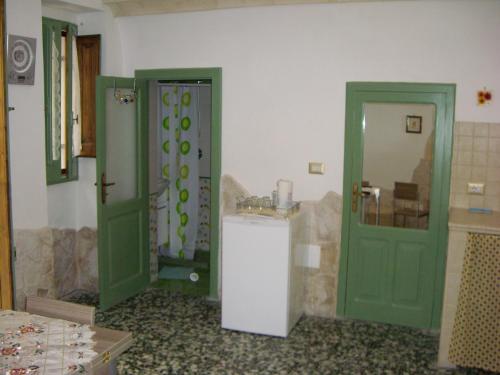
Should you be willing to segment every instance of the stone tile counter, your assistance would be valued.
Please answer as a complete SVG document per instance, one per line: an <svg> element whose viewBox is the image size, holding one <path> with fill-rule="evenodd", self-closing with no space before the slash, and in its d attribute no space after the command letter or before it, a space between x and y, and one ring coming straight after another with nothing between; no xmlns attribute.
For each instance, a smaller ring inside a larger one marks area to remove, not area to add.
<svg viewBox="0 0 500 375"><path fill-rule="evenodd" d="M479 233L496 235L500 236L500 212L496 211L490 214L472 213L466 209L458 208L451 208L449 214L449 233L447 259L445 285L441 328L438 361L438 367L455 367L448 359L450 341L458 303L458 297L468 232Z"/></svg>
<svg viewBox="0 0 500 375"><path fill-rule="evenodd" d="M449 214L449 227L450 231L472 232L489 234L500 235L500 212L494 210L492 214L472 213L466 209L456 208L451 208Z"/></svg>

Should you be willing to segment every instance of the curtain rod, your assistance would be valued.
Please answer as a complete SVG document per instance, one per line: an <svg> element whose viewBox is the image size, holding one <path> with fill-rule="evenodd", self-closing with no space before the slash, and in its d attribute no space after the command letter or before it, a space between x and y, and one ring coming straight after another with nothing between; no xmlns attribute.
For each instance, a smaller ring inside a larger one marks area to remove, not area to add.
<svg viewBox="0 0 500 375"><path fill-rule="evenodd" d="M160 81L158 85L159 87L164 86L178 86L197 87L209 87L213 86L211 84L201 83L200 84L194 83L170 83L162 82Z"/></svg>

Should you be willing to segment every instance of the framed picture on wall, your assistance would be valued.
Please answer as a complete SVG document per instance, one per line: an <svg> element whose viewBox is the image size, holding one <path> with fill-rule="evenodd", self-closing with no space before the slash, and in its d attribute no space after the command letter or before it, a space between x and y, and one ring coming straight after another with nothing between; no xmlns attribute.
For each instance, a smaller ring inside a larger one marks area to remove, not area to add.
<svg viewBox="0 0 500 375"><path fill-rule="evenodd" d="M422 116L418 116L408 115L406 117L406 133L415 133L420 134L422 131Z"/></svg>

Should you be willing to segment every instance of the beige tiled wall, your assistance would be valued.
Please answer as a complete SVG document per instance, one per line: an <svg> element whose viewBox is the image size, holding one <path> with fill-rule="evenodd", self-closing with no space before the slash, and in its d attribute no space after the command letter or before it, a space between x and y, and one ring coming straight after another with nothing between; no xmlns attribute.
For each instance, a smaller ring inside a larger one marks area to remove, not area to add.
<svg viewBox="0 0 500 375"><path fill-rule="evenodd" d="M452 167L450 206L460 208L489 208L496 211L500 211L500 123L487 123L455 122ZM485 195L473 195L467 194L467 182L481 182L485 184Z"/></svg>

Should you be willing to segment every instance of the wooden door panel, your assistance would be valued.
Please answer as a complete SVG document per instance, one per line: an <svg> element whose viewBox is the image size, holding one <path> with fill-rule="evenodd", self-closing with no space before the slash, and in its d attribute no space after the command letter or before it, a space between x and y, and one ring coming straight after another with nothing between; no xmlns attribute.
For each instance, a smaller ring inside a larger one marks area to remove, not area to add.
<svg viewBox="0 0 500 375"><path fill-rule="evenodd" d="M420 303L422 298L423 254L426 247L419 243L403 242L397 242L396 245L394 267L394 278L392 284L394 287L392 295L392 303L401 306L410 306L415 307Z"/></svg>
<svg viewBox="0 0 500 375"><path fill-rule="evenodd" d="M120 267L109 267L110 279L110 288L114 288L121 283L125 282L129 282L135 277L142 277L143 269L141 254L138 250L141 246L143 234L141 231L141 212L130 212L111 218L108 222L108 239L109 265L113 265L120 264Z"/></svg>
<svg viewBox="0 0 500 375"><path fill-rule="evenodd" d="M146 107L146 85L144 81L137 82L133 79L109 77L98 77L97 84L97 173L98 185L97 189L98 211L98 244L100 307L104 310L144 289L149 283L149 220L148 205L149 199L148 186L147 144L148 140ZM119 98L125 92L135 96L134 100L126 104ZM134 153L134 162L123 164L122 160L126 160L132 151L130 145L138 152ZM113 137L118 128L122 133L128 132L126 137ZM107 180L107 175L114 176L112 180ZM135 106L126 109L122 106Z"/></svg>
<svg viewBox="0 0 500 375"><path fill-rule="evenodd" d="M385 260L387 257L387 252L390 245L388 241L370 238L364 238L359 241L359 251L357 255L359 263L359 273L358 278L359 282L358 287L357 299L365 301L382 301L384 298L383 288L384 290L383 281L379 276L385 272Z"/></svg>

